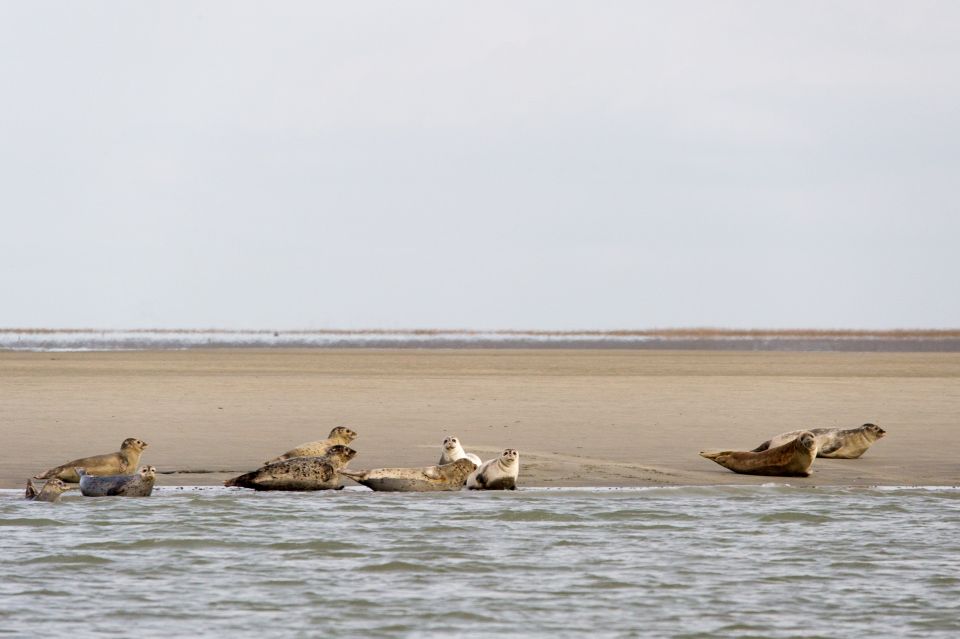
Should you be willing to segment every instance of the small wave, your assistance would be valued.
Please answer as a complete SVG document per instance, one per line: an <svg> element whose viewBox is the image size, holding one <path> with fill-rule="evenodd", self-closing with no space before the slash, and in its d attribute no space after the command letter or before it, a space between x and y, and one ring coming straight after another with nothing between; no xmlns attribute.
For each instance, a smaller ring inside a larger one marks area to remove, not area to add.
<svg viewBox="0 0 960 639"><path fill-rule="evenodd" d="M404 561L396 560L384 563L368 565L359 568L356 572L369 572L373 573L386 572L420 572L426 569L424 566L419 565Z"/></svg>
<svg viewBox="0 0 960 639"><path fill-rule="evenodd" d="M831 517L802 512L782 512L778 513L765 514L759 517L758 521L766 523L788 523L793 522L816 523L823 523L833 521Z"/></svg>
<svg viewBox="0 0 960 639"><path fill-rule="evenodd" d="M30 564L70 564L93 565L106 564L113 563L114 560L104 557L94 555L82 554L69 555L63 554L46 555L25 560L23 563Z"/></svg>
<svg viewBox="0 0 960 639"><path fill-rule="evenodd" d="M62 526L67 525L62 522L44 518L13 518L11 519L0 519L0 526L19 527L39 527Z"/></svg>

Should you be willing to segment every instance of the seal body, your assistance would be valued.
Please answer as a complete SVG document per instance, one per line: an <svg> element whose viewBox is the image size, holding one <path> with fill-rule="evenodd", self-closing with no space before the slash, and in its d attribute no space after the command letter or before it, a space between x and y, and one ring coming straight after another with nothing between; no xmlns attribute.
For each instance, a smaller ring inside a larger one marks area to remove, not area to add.
<svg viewBox="0 0 960 639"><path fill-rule="evenodd" d="M55 503L60 501L62 493L71 489L63 481L57 478L53 478L46 481L39 492L28 478L25 494L25 498L29 500Z"/></svg>
<svg viewBox="0 0 960 639"><path fill-rule="evenodd" d="M808 477L811 473L810 469L817 454L818 447L816 437L810 431L801 431L798 437L782 445L761 452L747 451L728 451L712 452L704 451L699 454L737 473L760 475Z"/></svg>
<svg viewBox="0 0 960 639"><path fill-rule="evenodd" d="M813 433L819 445L817 457L852 459L858 458L867 451L873 443L885 436L886 431L877 425L871 423L867 423L857 428L850 429L828 428L819 428L806 431ZM804 431L798 430L777 435L754 449L753 452L761 452L783 444L796 438Z"/></svg>
<svg viewBox="0 0 960 639"><path fill-rule="evenodd" d="M259 469L225 481L224 486L234 486L263 491L271 490L282 491L308 491L338 489L342 488L340 471L356 454L355 450L339 444L330 448L325 456L300 456L277 462L267 464Z"/></svg>
<svg viewBox="0 0 960 639"><path fill-rule="evenodd" d="M129 438L123 441L119 452L87 457L71 461L35 476L34 479L47 479L56 477L66 482L78 483L80 478L75 469L79 467L84 468L90 475L117 475L133 473L138 466L142 452L148 446L141 439Z"/></svg>
<svg viewBox="0 0 960 639"><path fill-rule="evenodd" d="M463 458L448 464L418 468L384 468L361 471L342 471L342 474L375 491L402 492L453 491L462 489L467 477L477 467L473 461Z"/></svg>
<svg viewBox="0 0 960 639"><path fill-rule="evenodd" d="M266 465L298 457L321 457L326 455L330 448L337 445L347 446L357 437L357 433L350 429L342 426L331 429L328 439L303 443L281 455L263 463Z"/></svg>
<svg viewBox="0 0 960 639"><path fill-rule="evenodd" d="M481 459L475 454L465 452L458 438L452 436L444 439L441 450L441 454L438 465L443 465L448 464L463 458L466 458L472 461L479 467L482 463Z"/></svg>
<svg viewBox="0 0 960 639"><path fill-rule="evenodd" d="M111 496L142 497L151 496L154 485L157 470L152 466L147 466L140 469L139 473L126 475L94 476L86 473L85 469L77 467L77 472L80 478L79 485L81 494L88 497Z"/></svg>
<svg viewBox="0 0 960 639"><path fill-rule="evenodd" d="M498 458L485 462L470 475L467 480L467 488L473 490L515 490L519 473L519 452L515 449L506 449Z"/></svg>

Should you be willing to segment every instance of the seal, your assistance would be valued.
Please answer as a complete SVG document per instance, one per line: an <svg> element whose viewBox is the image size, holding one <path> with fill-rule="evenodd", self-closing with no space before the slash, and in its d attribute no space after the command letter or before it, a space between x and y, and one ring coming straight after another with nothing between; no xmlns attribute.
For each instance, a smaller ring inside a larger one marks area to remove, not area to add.
<svg viewBox="0 0 960 639"><path fill-rule="evenodd" d="M62 493L73 488L61 480L57 478L53 478L46 481L38 492L30 479L27 480L25 498L29 500L55 503L60 501Z"/></svg>
<svg viewBox="0 0 960 639"><path fill-rule="evenodd" d="M879 426L871 423L866 423L859 427L851 429L827 428L810 429L818 441L818 457L846 459L856 459L865 453L873 443L885 436L886 431ZM761 452L783 444L796 438L802 431L798 430L781 434L774 437L755 448L752 452Z"/></svg>
<svg viewBox="0 0 960 639"><path fill-rule="evenodd" d="M279 491L308 491L338 489L342 488L340 474L343 467L356 455L356 451L344 445L337 444L328 449L326 456L301 456L265 465L256 470L225 481L223 485L247 488L262 491L272 490Z"/></svg>
<svg viewBox="0 0 960 639"><path fill-rule="evenodd" d="M140 457L147 444L138 438L128 438L123 441L119 452L88 457L74 460L48 470L33 477L35 479L47 479L55 477L70 483L78 483L80 479L76 472L75 468L84 467L90 475L107 475L124 474L136 468L139 463Z"/></svg>
<svg viewBox="0 0 960 639"><path fill-rule="evenodd" d="M341 471L343 475L375 491L400 492L454 491L462 489L468 475L476 469L476 464L469 459L463 458L447 464L417 468L383 468L360 471Z"/></svg>
<svg viewBox="0 0 960 639"><path fill-rule="evenodd" d="M443 465L451 463L459 459L466 458L471 460L479 467L482 463L481 459L476 455L471 453L466 453L457 437L450 436L443 440L440 459L437 465Z"/></svg>
<svg viewBox="0 0 960 639"><path fill-rule="evenodd" d="M325 455L330 448L336 445L340 445L347 446L357 437L357 433L348 428L340 426L332 429L327 439L303 443L281 455L265 462L264 465L278 462L297 457L321 457Z"/></svg>
<svg viewBox="0 0 960 639"><path fill-rule="evenodd" d="M152 495L156 474L156 468L152 466L144 466L135 474L123 475L96 476L88 474L84 468L77 468L76 471L80 478L79 487L82 495L90 497L112 496L145 497Z"/></svg>
<svg viewBox="0 0 960 639"><path fill-rule="evenodd" d="M497 458L486 462L478 468L467 478L467 488L473 490L515 490L519 472L519 452L515 449L507 449Z"/></svg>
<svg viewBox="0 0 960 639"><path fill-rule="evenodd" d="M817 454L817 440L813 433L806 431L801 431L798 437L784 444L761 452L747 451L721 451L717 452L701 451L700 455L738 473L745 474L802 477L808 477L811 473L810 469Z"/></svg>

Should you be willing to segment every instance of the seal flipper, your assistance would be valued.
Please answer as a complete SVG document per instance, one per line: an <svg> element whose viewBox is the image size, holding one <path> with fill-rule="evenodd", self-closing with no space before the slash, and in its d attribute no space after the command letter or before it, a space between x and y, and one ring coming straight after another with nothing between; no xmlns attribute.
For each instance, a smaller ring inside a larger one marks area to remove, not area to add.
<svg viewBox="0 0 960 639"><path fill-rule="evenodd" d="M36 488L33 484L31 479L28 479L27 481L25 493L25 499L35 499L39 493Z"/></svg>
<svg viewBox="0 0 960 639"><path fill-rule="evenodd" d="M751 450L750 452L761 452L765 451L769 449L771 444L771 440L767 440L756 448Z"/></svg>
<svg viewBox="0 0 960 639"><path fill-rule="evenodd" d="M843 442L835 439L831 443L818 449L818 455L828 455L838 450L843 447Z"/></svg>

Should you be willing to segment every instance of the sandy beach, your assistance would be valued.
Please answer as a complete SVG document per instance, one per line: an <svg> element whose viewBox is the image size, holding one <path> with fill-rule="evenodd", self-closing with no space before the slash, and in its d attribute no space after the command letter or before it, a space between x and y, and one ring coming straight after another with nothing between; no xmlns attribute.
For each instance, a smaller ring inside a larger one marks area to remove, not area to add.
<svg viewBox="0 0 960 639"><path fill-rule="evenodd" d="M0 352L0 488L21 488L28 476L74 458L116 450L124 437L137 436L150 443L142 461L159 467L159 485L214 485L304 441L323 438L334 425L347 425L359 432L352 468L435 464L444 436L455 433L468 449L488 459L507 446L521 450L521 486L613 486L755 484L772 479L735 474L697 455L700 449L749 449L776 433L806 427L852 427L875 421L889 433L858 461L817 459L812 478L776 480L808 485L955 485L960 483L960 355L953 353L818 353L568 350L457 350L213 349L207 350L119 352Z"/></svg>

